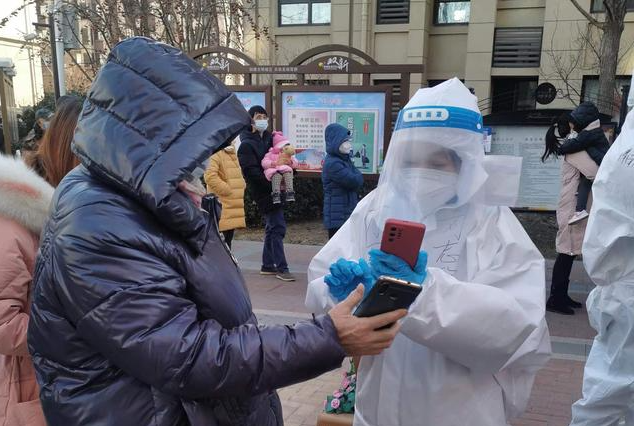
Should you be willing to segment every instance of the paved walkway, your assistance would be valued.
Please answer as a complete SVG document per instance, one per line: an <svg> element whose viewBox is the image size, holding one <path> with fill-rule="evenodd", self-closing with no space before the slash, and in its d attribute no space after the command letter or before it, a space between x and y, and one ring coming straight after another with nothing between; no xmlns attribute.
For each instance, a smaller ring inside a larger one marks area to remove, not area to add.
<svg viewBox="0 0 634 426"><path fill-rule="evenodd" d="M553 358L537 375L527 411L521 419L513 422L513 426L569 426L572 403L580 398L584 363L592 343L594 331L588 324L587 314L585 309L570 317L547 313L547 320L552 338ZM308 264L320 247L291 245L285 247L291 270L297 275L298 281L294 283L284 283L269 276L259 276L261 249L261 242L234 241L234 252L244 273L256 313L263 324L289 324L311 317L303 304L307 284L306 273ZM284 409L285 426L314 426L318 415L322 409L325 396L338 388L342 370L331 372L311 381L286 388L280 391ZM571 294L583 302L593 287L580 262L576 262L571 275ZM549 284L552 271L552 261L548 261L547 280Z"/></svg>

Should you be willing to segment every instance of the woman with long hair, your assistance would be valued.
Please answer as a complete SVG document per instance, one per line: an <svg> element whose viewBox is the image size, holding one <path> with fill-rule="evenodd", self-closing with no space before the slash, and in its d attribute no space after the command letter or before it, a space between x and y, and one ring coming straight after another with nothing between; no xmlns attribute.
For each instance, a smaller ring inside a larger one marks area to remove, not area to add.
<svg viewBox="0 0 634 426"><path fill-rule="evenodd" d="M33 159L44 175L40 176L20 160L0 155L0 426L45 426L32 362L27 349L27 327L29 319L32 280L40 233L48 217L48 211L55 185L78 163L70 148L81 105L79 99L65 99L61 103Z"/></svg>
<svg viewBox="0 0 634 426"><path fill-rule="evenodd" d="M556 250L558 254L553 269L550 296L545 307L548 311L566 315L574 315L574 308L581 308L582 304L574 300L568 295L569 279L573 264L575 259L581 252L587 220L569 224L570 220L575 213L576 201L576 193L581 175L593 179L597 172L598 167L585 150L577 153L564 156L561 168L561 190L556 215L557 215L558 231L556 239ZM545 150L541 161L545 161L552 156L557 157L557 152L564 139L568 137L571 132L570 115L565 113L553 121L545 136Z"/></svg>

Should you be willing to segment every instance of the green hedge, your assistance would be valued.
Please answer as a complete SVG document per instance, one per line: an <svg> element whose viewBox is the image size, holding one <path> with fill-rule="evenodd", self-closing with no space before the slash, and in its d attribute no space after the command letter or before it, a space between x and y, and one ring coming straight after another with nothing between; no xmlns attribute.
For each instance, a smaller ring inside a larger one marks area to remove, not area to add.
<svg viewBox="0 0 634 426"><path fill-rule="evenodd" d="M321 179L315 178L311 178L295 177L294 187L296 195L296 201L292 203L287 203L285 209L285 216L288 222L297 222L317 220L322 219L323 203L323 189ZM247 192L245 196L245 209L247 226L252 227L262 226L263 224L258 208ZM365 196L376 187L376 182L372 181L366 181L360 195Z"/></svg>

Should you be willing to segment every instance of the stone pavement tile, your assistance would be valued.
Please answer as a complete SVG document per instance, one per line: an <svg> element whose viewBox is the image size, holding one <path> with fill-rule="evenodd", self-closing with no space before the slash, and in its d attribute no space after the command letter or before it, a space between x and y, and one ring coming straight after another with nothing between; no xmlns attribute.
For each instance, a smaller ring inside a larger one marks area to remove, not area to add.
<svg viewBox="0 0 634 426"><path fill-rule="evenodd" d="M575 310L575 315L569 316L546 312L546 318L551 336L570 337L581 339L593 339L597 332L589 325L587 310L584 308Z"/></svg>
<svg viewBox="0 0 634 426"><path fill-rule="evenodd" d="M305 314L309 313L304 304L307 286L307 281L306 274L295 274L297 281L293 282L284 282L277 279L273 276L261 276L259 272L243 271L243 275L245 278L254 309L260 309L282 311L292 313L301 313Z"/></svg>
<svg viewBox="0 0 634 426"><path fill-rule="evenodd" d="M511 422L512 426L568 426L571 419L571 405L580 398L584 364L578 361L556 360L551 360L537 375L529 403L525 413L521 418ZM323 375L310 381L285 388L279 391L284 411L285 426L315 426L318 414L322 411L325 397L339 387L343 368Z"/></svg>

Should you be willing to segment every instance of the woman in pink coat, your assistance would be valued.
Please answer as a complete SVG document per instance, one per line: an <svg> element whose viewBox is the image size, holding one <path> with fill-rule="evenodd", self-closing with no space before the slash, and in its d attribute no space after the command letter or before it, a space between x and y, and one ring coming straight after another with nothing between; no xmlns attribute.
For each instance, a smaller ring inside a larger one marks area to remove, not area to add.
<svg viewBox="0 0 634 426"><path fill-rule="evenodd" d="M29 318L31 287L40 234L47 219L54 185L77 164L70 147L81 104L79 100L65 98L59 104L58 110L33 160L40 166L45 178L40 176L22 161L0 155L0 426L46 426L40 403L38 388L32 363L27 347L27 329Z"/></svg>
<svg viewBox="0 0 634 426"><path fill-rule="evenodd" d="M587 219L571 224L570 219L575 215L576 194L581 174L592 181L599 168L585 150L572 154L565 155L561 167L561 187L558 205L556 213L558 226L558 231L556 239L556 250L558 254L553 269L550 295L546 307L548 311L566 315L574 315L574 308L581 308L582 304L570 298L568 294L569 278L575 258L580 255L587 223ZM556 150L564 139L570 133L569 118L565 113L550 128L545 137L546 149L542 158L543 162L552 155L557 155ZM587 207L591 207L591 195Z"/></svg>
<svg viewBox="0 0 634 426"><path fill-rule="evenodd" d="M262 160L262 166L266 177L272 184L272 198L274 204L281 204L281 196L282 182L284 182L286 194L286 201L290 202L295 201L295 197L293 181L293 171L298 167L298 161L294 158L295 150L288 139L281 132L277 131L272 134L272 146Z"/></svg>
<svg viewBox="0 0 634 426"><path fill-rule="evenodd" d="M31 360L28 353L26 338L30 304L30 288L38 245L38 238L48 215L48 208L54 190L48 183L25 165L22 161L0 156L0 408L0 425L7 426L36 425L45 425L39 401L38 389Z"/></svg>

